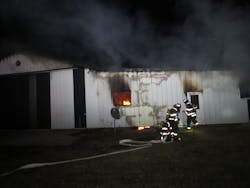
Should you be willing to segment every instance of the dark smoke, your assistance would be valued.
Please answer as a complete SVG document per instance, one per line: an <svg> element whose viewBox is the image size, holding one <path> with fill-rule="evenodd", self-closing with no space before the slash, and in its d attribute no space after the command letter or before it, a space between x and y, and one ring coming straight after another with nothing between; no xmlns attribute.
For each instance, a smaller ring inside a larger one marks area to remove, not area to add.
<svg viewBox="0 0 250 188"><path fill-rule="evenodd" d="M234 70L242 76L247 75L249 69L250 29L249 5L242 0L241 2L220 0L190 1L181 0L177 1L161 1L153 3L146 1L113 1L109 0L103 1L92 0L87 1L75 0L70 1L62 0L51 1L47 0L26 1L10 0L0 6L1 42L1 56L14 52L30 52L49 57L67 60L74 63L98 69L109 69L114 70L124 68L159 68L182 70L208 70L219 69Z"/></svg>

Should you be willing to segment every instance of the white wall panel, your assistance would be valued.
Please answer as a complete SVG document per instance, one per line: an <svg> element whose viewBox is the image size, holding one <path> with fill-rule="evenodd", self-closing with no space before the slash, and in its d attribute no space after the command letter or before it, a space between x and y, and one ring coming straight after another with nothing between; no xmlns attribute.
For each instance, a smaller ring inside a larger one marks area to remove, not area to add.
<svg viewBox="0 0 250 188"><path fill-rule="evenodd" d="M75 127L74 108L74 96L73 75L73 70L71 69L66 69L68 70L64 70L52 71L50 75L51 77L50 91L51 95L51 128L54 129L68 129L73 128Z"/></svg>
<svg viewBox="0 0 250 188"><path fill-rule="evenodd" d="M86 99L86 114L87 124L87 128L91 128L102 127L105 125L101 125L99 119L100 119L99 115L98 106L98 81L101 81L97 79L96 79L95 75L98 73L91 71L87 69L85 69L85 89L86 95L85 93Z"/></svg>
<svg viewBox="0 0 250 188"><path fill-rule="evenodd" d="M248 115L247 102L239 97L238 80L231 73L216 71L206 71L202 72L188 71L171 72L167 71L153 72L155 71L141 72L98 72L86 70L86 90L87 122L88 127L113 127L113 120L110 114L110 110L113 106L111 90L110 79L113 79L114 75L118 75L128 84L131 91L132 99L132 105L128 107L120 107L123 117L116 122L120 126L135 126L143 124L157 124L164 120L167 109L172 107L177 102L182 103L182 110L186 109L182 99L186 98L189 92L194 92L199 95L200 108L197 112L198 116L197 118L201 124L243 123L248 121ZM185 113L180 112L181 125L186 124L186 120Z"/></svg>
<svg viewBox="0 0 250 188"><path fill-rule="evenodd" d="M204 122L201 123L208 124L241 123L248 122L248 113L247 104L245 100L240 98L238 86L238 80L231 73L227 72L215 71L211 71L210 75L206 72L207 76L203 78L203 100Z"/></svg>

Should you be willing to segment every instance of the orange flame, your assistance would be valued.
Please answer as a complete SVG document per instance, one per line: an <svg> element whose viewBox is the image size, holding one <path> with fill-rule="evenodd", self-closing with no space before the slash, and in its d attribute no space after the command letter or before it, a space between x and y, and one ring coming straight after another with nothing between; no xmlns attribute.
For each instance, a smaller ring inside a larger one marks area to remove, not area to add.
<svg viewBox="0 0 250 188"><path fill-rule="evenodd" d="M137 129L139 131L144 130L144 126L138 126Z"/></svg>
<svg viewBox="0 0 250 188"><path fill-rule="evenodd" d="M132 104L131 103L129 100L123 100L123 104L124 106L128 106Z"/></svg>
<svg viewBox="0 0 250 188"><path fill-rule="evenodd" d="M149 129L151 127L149 126L138 126L137 129L139 131L141 131L145 129Z"/></svg>

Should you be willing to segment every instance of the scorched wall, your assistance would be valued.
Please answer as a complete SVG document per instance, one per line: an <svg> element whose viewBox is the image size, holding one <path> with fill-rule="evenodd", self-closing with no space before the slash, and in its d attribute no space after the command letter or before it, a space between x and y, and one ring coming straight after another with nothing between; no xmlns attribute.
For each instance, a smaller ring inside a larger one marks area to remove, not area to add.
<svg viewBox="0 0 250 188"><path fill-rule="evenodd" d="M116 126L124 127L125 126L152 125L158 124L165 119L165 112L177 102L181 103L182 107L180 115L181 120L180 125L185 125L186 119L184 112L181 112L185 109L183 101L184 97L190 99L194 95L198 98L199 108L197 111L197 119L202 124L219 124L242 123L248 122L248 110L247 103L245 99L240 98L239 87L239 81L231 72L221 71L137 71L113 72L101 72L85 69L86 108L87 128L102 127L113 127L114 121L110 113L111 108L115 107L113 98L115 92L131 92L131 105L127 106L115 106L120 109L122 117L116 121Z"/></svg>

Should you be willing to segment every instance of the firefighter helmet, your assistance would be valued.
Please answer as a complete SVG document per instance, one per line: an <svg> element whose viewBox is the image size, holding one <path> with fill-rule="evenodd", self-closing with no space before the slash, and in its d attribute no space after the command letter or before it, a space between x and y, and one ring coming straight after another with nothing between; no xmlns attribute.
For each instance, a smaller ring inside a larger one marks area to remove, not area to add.
<svg viewBox="0 0 250 188"><path fill-rule="evenodd" d="M178 110L176 111L179 111L181 107L181 104L179 103L177 103L172 106Z"/></svg>

